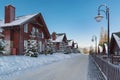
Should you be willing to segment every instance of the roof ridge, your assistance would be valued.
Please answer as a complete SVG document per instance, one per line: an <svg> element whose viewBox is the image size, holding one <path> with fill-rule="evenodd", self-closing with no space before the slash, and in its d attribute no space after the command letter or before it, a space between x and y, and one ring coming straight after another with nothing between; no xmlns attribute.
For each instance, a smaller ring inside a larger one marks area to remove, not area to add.
<svg viewBox="0 0 120 80"><path fill-rule="evenodd" d="M120 32L116 32L112 34L116 34L119 38L120 36Z"/></svg>
<svg viewBox="0 0 120 80"><path fill-rule="evenodd" d="M18 16L15 18L27 16L30 15L40 14L38 13L31 13L33 14L30 14L26 15L28 14L24 15Z"/></svg>
<svg viewBox="0 0 120 80"><path fill-rule="evenodd" d="M23 24L23 23L32 18L40 14L41 13L37 13L35 14L31 14L23 16L16 17L15 20L9 23L5 23L3 22L2 24L2 21L0 27L12 26L19 25ZM3 21L4 21L4 20L3 19Z"/></svg>

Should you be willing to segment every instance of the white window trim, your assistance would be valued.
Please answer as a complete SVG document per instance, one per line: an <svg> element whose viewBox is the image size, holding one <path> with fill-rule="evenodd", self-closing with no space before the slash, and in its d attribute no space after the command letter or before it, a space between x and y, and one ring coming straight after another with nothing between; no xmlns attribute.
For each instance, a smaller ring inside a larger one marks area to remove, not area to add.
<svg viewBox="0 0 120 80"><path fill-rule="evenodd" d="M42 38L44 38L44 35L42 31Z"/></svg>
<svg viewBox="0 0 120 80"><path fill-rule="evenodd" d="M24 24L24 32L27 33L28 33L28 24Z"/></svg>
<svg viewBox="0 0 120 80"><path fill-rule="evenodd" d="M27 49L28 47L28 41L26 40L24 40L24 49Z"/></svg>
<svg viewBox="0 0 120 80"><path fill-rule="evenodd" d="M36 27L36 32L39 33L39 31Z"/></svg>

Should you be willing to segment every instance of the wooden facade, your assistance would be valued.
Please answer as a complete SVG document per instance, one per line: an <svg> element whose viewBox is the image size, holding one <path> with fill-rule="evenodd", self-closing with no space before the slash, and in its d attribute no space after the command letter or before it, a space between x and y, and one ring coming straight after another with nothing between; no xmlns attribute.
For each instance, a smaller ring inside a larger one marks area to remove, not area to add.
<svg viewBox="0 0 120 80"><path fill-rule="evenodd" d="M5 21L3 21L2 25L0 27L2 27L4 29L3 34L5 35L4 38L7 42L8 44L7 48L8 50L8 54L18 55L22 55L24 54L24 50L27 45L27 41L30 39L30 35L33 34L34 34L35 38L34 39L38 42L39 46L40 52L44 51L46 46L47 46L47 42L50 37L50 34L43 18L41 13L33 14L24 16L16 17L15 19L15 7L11 6L13 5L9 5L5 7Z"/></svg>
<svg viewBox="0 0 120 80"><path fill-rule="evenodd" d="M112 33L110 45L110 53L116 55L120 55L120 32L115 32L117 33Z"/></svg>
<svg viewBox="0 0 120 80"><path fill-rule="evenodd" d="M64 52L66 50L67 46L67 38L65 33L57 33L53 32L51 36L51 38L50 42L52 43L53 51L54 52Z"/></svg>

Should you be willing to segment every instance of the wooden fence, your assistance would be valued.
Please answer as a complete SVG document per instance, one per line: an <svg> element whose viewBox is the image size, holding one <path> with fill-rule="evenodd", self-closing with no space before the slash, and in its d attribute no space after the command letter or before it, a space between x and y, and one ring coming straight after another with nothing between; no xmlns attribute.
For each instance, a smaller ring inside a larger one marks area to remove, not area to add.
<svg viewBox="0 0 120 80"><path fill-rule="evenodd" d="M94 59L96 63L97 63L101 70L107 78L107 80L120 80L120 65L115 65L111 63L107 60L103 60L105 59L99 57L95 55L92 55L92 56Z"/></svg>

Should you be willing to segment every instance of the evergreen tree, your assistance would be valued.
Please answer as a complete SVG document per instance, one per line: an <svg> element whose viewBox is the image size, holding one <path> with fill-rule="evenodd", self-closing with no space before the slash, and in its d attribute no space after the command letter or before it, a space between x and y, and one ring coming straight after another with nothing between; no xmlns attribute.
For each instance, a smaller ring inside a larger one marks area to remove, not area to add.
<svg viewBox="0 0 120 80"><path fill-rule="evenodd" d="M0 40L0 54L5 55L3 54L7 54L6 53L5 47L7 46L7 42L5 40L1 39Z"/></svg>
<svg viewBox="0 0 120 80"><path fill-rule="evenodd" d="M31 39L28 40L28 46L26 50L25 49L25 54L26 56L37 57L38 55L38 45L36 40L34 40L35 35L34 37L34 35L30 35Z"/></svg>
<svg viewBox="0 0 120 80"><path fill-rule="evenodd" d="M1 38L5 36L2 34L3 30L4 29L0 28L0 55L2 55L6 54L6 51L8 50L5 49L7 45L7 42Z"/></svg>

